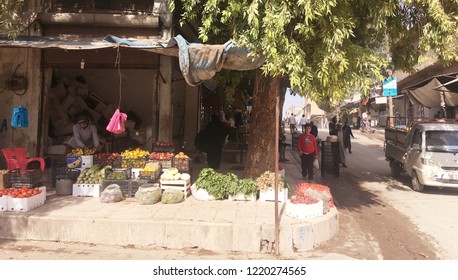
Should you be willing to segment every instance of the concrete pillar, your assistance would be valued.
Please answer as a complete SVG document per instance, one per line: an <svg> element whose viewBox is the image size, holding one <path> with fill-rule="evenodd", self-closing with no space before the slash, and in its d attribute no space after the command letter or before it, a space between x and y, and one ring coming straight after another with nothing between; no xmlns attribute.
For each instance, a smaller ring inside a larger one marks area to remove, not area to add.
<svg viewBox="0 0 458 280"><path fill-rule="evenodd" d="M161 141L172 142L173 138L173 123L172 100L172 70L173 72L172 64L173 58L168 56L161 55L159 59L158 88L158 140Z"/></svg>
<svg viewBox="0 0 458 280"><path fill-rule="evenodd" d="M199 87L197 87L186 85L185 104L185 113L186 117L184 121L184 133L185 151L187 152L191 151L195 151L194 139L197 134L199 125L200 107L200 98Z"/></svg>

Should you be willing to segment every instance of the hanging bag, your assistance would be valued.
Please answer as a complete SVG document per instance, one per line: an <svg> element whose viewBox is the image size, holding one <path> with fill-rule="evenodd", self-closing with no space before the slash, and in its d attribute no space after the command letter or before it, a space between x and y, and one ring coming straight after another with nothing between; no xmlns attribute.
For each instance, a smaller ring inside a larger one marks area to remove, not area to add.
<svg viewBox="0 0 458 280"><path fill-rule="evenodd" d="M24 106L21 106L13 108L12 118L11 121L11 126L14 127L19 128L23 128L28 127L28 112L27 108L23 107Z"/></svg>
<svg viewBox="0 0 458 280"><path fill-rule="evenodd" d="M120 112L118 107L111 118L109 123L107 127L106 126L106 130L114 134L120 134L124 132L125 132L125 125L124 125L127 119L127 115L123 113Z"/></svg>

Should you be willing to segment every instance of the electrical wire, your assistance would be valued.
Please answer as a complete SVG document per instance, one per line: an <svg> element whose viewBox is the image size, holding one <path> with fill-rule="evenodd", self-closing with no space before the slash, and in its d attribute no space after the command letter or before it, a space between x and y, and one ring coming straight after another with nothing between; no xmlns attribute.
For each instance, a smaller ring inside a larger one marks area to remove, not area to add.
<svg viewBox="0 0 458 280"><path fill-rule="evenodd" d="M120 108L122 97L122 79L120 67L120 60L121 56L120 51L120 47L118 46L117 50L117 54L116 59L115 66L117 66L118 73L119 77L119 97L118 108Z"/></svg>

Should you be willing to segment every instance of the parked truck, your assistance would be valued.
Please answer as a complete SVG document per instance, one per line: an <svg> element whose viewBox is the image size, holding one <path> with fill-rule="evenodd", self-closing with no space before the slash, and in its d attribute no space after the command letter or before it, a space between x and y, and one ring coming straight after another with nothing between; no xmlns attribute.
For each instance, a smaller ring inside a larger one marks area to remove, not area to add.
<svg viewBox="0 0 458 280"><path fill-rule="evenodd" d="M405 172L412 178L412 189L419 192L423 191L425 186L458 188L458 119L437 119L413 118L402 120L398 117L396 118L388 118L385 130L385 156L390 166L392 176L396 177Z"/></svg>

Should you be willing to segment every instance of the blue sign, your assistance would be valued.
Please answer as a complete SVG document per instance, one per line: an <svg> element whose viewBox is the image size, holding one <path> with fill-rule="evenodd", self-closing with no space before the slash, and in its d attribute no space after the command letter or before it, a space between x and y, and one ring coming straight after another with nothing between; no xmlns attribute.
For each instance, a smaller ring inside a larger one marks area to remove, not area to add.
<svg viewBox="0 0 458 280"><path fill-rule="evenodd" d="M383 96L388 96L386 97L393 96L397 96L397 85L396 78L390 78L392 77L388 78L383 82Z"/></svg>

